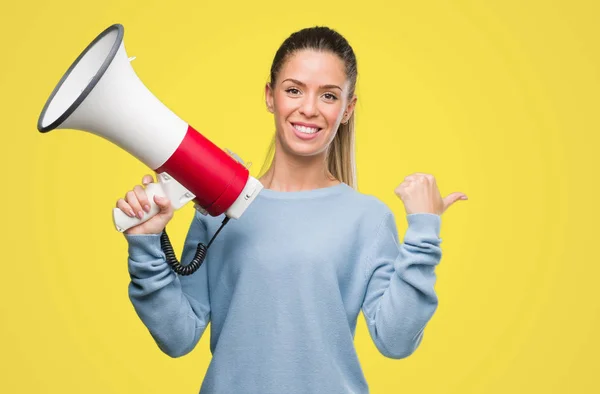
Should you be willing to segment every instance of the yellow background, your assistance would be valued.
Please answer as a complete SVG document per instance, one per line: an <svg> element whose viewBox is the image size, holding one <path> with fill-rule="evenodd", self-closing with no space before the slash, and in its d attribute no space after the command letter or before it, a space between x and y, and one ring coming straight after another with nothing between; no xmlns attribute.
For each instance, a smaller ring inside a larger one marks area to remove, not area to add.
<svg viewBox="0 0 600 394"><path fill-rule="evenodd" d="M125 46L142 81L171 109L221 147L229 148L253 164L252 174L258 171L273 130L272 118L264 106L263 88L276 47L294 30L318 24L337 28L352 43L359 60L357 122L359 190L378 196L394 209L402 235L406 228L403 206L392 190L412 172L434 173L444 195L461 190L471 199L458 202L443 215L442 233L444 256L438 270L439 309L426 330L423 345L409 359L390 360L376 352L361 315L355 341L372 393L599 393L600 309L596 286L600 268L598 253L598 206L600 58L598 48L600 7L596 1L321 1L189 1L183 2L106 0L94 1L11 2L2 4L0 31L2 58L0 63L2 249L0 296L0 393L197 393L210 359L208 330L193 353L175 360L161 353L135 313L127 297L126 242L112 227L111 210L116 200L141 179L147 168L127 153L91 134L64 129L41 135L35 125L45 100L71 62L97 34L114 22L125 24ZM170 225L171 238L179 251L193 210L191 204L179 211Z"/></svg>

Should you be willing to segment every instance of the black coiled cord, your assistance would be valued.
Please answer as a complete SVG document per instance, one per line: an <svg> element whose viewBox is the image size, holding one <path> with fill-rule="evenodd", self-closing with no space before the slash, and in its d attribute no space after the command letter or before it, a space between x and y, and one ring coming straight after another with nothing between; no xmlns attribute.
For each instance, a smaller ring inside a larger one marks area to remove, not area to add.
<svg viewBox="0 0 600 394"><path fill-rule="evenodd" d="M187 265L183 265L178 261L165 228L162 233L160 240L162 249L165 254L167 263L170 265L173 271L182 276L191 275L200 268L206 256L208 249L222 228L226 225L230 218L229 217L225 217L221 225L209 242L207 246L202 243L198 244L196 252L191 262Z"/></svg>

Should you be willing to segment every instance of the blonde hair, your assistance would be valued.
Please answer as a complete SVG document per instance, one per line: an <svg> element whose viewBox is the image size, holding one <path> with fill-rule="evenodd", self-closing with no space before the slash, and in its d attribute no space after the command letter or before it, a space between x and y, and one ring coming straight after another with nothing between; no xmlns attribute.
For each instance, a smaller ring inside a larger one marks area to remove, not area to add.
<svg viewBox="0 0 600 394"><path fill-rule="evenodd" d="M346 124L340 124L336 135L330 145L327 156L327 167L334 177L343 182L356 189L357 187L355 156L355 129L354 114L353 112Z"/></svg>

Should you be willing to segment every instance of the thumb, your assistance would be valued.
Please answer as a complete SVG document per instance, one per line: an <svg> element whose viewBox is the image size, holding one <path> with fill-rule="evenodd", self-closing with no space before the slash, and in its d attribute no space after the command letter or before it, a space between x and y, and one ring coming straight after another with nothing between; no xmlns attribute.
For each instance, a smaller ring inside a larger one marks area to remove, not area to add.
<svg viewBox="0 0 600 394"><path fill-rule="evenodd" d="M467 200L468 198L464 193L456 192L450 194L443 199L444 211L454 203L459 200Z"/></svg>
<svg viewBox="0 0 600 394"><path fill-rule="evenodd" d="M156 195L155 194L154 199L155 202L159 208L159 214L169 214L172 210L170 200L165 197L163 197Z"/></svg>

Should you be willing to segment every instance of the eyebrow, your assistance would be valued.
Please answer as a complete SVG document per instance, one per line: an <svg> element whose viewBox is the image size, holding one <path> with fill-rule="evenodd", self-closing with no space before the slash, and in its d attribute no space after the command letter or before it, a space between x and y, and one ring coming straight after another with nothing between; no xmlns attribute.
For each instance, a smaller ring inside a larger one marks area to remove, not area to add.
<svg viewBox="0 0 600 394"><path fill-rule="evenodd" d="M343 89L336 85L333 85L329 84L327 85L323 85L318 88L323 89L338 89L341 91L343 91ZM298 85L305 87L306 85L300 81L299 81L295 79L289 78L283 81L282 80L282 84L287 81L290 81Z"/></svg>

